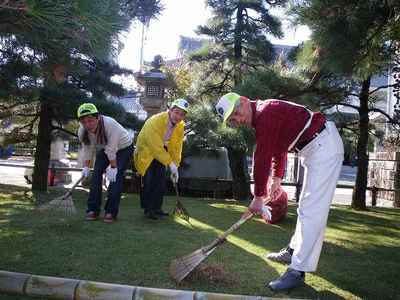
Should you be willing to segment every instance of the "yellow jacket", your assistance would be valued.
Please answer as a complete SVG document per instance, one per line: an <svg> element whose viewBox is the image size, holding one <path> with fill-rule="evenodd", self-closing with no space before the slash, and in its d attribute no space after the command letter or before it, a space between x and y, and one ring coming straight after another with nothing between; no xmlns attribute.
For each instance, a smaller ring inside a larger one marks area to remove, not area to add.
<svg viewBox="0 0 400 300"><path fill-rule="evenodd" d="M171 135L170 139L166 145L167 149L165 151L163 138L166 133L168 124L168 112L161 112L151 117L146 121L137 138L136 147L134 154L134 163L136 169L143 177L154 158L166 166L168 166L173 160L178 168L181 161L181 156L184 133L184 122L182 121L175 126Z"/></svg>

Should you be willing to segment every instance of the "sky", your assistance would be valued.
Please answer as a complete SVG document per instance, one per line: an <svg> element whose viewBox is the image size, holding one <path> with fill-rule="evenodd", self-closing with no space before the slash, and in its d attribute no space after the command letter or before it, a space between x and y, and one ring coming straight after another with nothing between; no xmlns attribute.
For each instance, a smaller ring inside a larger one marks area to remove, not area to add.
<svg viewBox="0 0 400 300"><path fill-rule="evenodd" d="M195 34L196 28L200 25L204 25L211 14L205 5L205 0L164 0L162 2L165 8L157 20L151 20L148 29L146 30L143 57L145 61L152 61L155 55L159 54L166 60L176 58L180 36L195 37L202 37ZM121 40L124 46L117 60L121 66L138 72L140 68L141 36L142 32L142 27L141 23L133 23L129 32L122 35ZM283 28L286 36L281 40L270 39L272 43L288 45L296 45L308 38L310 31L305 27L300 27L295 30L288 28L288 22L283 21ZM132 85L131 79L125 79L124 85L128 86Z"/></svg>

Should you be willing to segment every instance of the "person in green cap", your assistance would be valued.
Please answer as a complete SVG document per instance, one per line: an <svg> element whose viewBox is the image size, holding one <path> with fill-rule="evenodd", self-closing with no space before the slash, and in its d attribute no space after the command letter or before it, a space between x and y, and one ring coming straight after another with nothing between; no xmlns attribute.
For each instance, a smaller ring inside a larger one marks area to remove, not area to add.
<svg viewBox="0 0 400 300"><path fill-rule="evenodd" d="M184 120L188 111L189 105L188 101L184 99L177 99L171 103L169 110L154 115L147 120L139 133L134 154L134 163L137 171L142 177L142 186L140 194L141 206L144 210L144 216L150 219L156 220L163 216L168 216L168 214L162 210L163 198L166 185L166 167L169 167L171 180L176 185L179 178L178 168L181 161L181 157L184 134Z"/></svg>
<svg viewBox="0 0 400 300"><path fill-rule="evenodd" d="M93 153L96 152L96 156L87 205L86 220L91 221L97 220L100 214L102 194L102 180L104 171L110 183L108 189L107 201L104 208L105 212L103 221L106 223L112 223L116 220L119 210L119 206L123 185L123 177L133 152L132 137L117 121L110 117L99 114L96 106L92 103L84 103L78 107L77 115L80 125L78 132L78 137L82 144L83 166L82 175L87 178L90 173L90 166Z"/></svg>
<svg viewBox="0 0 400 300"><path fill-rule="evenodd" d="M305 273L316 271L322 247L330 207L343 162L343 143L334 123L327 121L325 116L320 112L314 112L303 106L292 102L274 99L251 101L246 97L233 93L229 93L222 96L216 105L216 111L223 121L232 127L243 126L254 128L256 139L256 147L253 158L254 197L248 208L251 213L262 214L265 207L265 201L270 197L276 199L281 195L281 181L284 174L288 152L294 152L298 154L302 165L305 169L301 193L298 205L298 216L295 232L287 246L278 252L266 254L266 259L290 265L283 275L267 284L268 287L275 291L289 290L302 285L305 279ZM272 208L271 214L273 220L275 212Z"/></svg>

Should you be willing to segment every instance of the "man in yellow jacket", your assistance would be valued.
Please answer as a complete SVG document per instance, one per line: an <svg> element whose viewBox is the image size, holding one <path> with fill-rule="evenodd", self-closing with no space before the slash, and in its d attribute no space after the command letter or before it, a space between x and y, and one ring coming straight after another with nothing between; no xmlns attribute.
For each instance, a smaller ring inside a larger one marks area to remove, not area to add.
<svg viewBox="0 0 400 300"><path fill-rule="evenodd" d="M134 156L134 161L136 169L142 177L142 187L140 195L141 203L145 216L150 219L155 220L162 216L166 216L169 214L162 210L163 198L166 182L166 167L170 167L171 179L175 185L179 177L178 168L181 161L181 157L184 134L184 121L189 105L185 99L178 99L173 101L168 111L159 113L149 118L145 123L138 136Z"/></svg>

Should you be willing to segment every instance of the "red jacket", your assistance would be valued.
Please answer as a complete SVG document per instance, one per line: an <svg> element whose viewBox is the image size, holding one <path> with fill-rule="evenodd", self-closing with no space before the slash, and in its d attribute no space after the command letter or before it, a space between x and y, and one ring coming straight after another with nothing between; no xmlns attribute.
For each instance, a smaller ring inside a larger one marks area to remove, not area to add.
<svg viewBox="0 0 400 300"><path fill-rule="evenodd" d="M267 196L267 183L271 168L272 170L272 177L278 177L283 178L286 164L288 148L304 127L310 116L305 107L292 103L280 100L271 99L263 101L250 101L253 114L252 125L255 129L256 133L256 149L254 154L253 173L255 182L254 191L254 196ZM296 144L309 140L322 127L326 120L322 113L312 113L312 121L310 126L302 135Z"/></svg>

